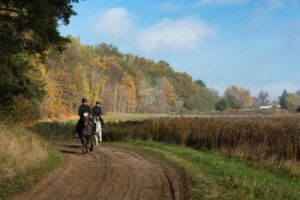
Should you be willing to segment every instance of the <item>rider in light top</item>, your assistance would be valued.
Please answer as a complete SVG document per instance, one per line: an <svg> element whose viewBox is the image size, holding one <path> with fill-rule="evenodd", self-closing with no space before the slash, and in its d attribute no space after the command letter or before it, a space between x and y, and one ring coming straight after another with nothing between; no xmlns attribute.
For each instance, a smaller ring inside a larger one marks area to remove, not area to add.
<svg viewBox="0 0 300 200"><path fill-rule="evenodd" d="M80 117L80 118L76 126L76 131L79 135L80 130L79 132L80 128L81 129L83 122L84 113L88 113L90 116L91 112L91 109L86 98L83 98L82 100L82 104L80 106L78 110L78 114Z"/></svg>

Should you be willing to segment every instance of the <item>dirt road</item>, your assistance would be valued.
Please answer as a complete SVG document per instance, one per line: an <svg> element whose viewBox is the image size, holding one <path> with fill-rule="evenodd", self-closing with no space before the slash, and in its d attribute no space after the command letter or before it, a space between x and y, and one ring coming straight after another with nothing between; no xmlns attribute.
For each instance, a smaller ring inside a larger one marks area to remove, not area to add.
<svg viewBox="0 0 300 200"><path fill-rule="evenodd" d="M186 178L182 172L157 158L148 154L121 148L104 145L90 154L86 155L81 155L81 146L78 144L64 144L59 147L60 151L64 154L65 162L63 166L55 172L43 180L28 193L25 195L17 197L17 199L25 199L48 200L52 199L59 200L63 200L68 199L72 200L81 199L91 200L96 199L122 200L146 200L155 199L159 200L170 199L180 199L181 200L188 199L188 191Z"/></svg>

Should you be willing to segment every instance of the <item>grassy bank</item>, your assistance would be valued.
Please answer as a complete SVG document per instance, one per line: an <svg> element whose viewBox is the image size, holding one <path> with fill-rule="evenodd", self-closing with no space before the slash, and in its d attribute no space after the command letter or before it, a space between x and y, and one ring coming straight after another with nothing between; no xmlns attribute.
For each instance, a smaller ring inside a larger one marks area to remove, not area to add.
<svg viewBox="0 0 300 200"><path fill-rule="evenodd" d="M183 146L147 141L134 141L136 142L124 143L114 143L115 145L149 151L158 155L164 159L166 159L174 163L184 169L190 177L192 177L194 184L192 191L192 198L195 199L276 199L300 199L300 176L296 175L292 175L288 172L284 170L275 170L252 165L249 161L239 160L233 159L219 153L204 151L199 151Z"/></svg>
<svg viewBox="0 0 300 200"><path fill-rule="evenodd" d="M62 160L61 154L56 150L49 146L37 136L20 125L14 126L4 125L0 125L0 164L0 199L4 199L24 191L54 169Z"/></svg>

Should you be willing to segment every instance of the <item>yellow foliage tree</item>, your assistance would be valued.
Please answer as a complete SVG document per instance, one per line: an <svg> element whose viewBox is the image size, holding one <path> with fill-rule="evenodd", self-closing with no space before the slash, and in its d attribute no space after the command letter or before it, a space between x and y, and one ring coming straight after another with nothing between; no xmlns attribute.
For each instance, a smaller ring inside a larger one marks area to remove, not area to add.
<svg viewBox="0 0 300 200"><path fill-rule="evenodd" d="M135 112L136 110L137 104L137 100L136 87L135 83L130 77L127 73L124 73L124 74L121 81L122 88L127 95L125 99L126 103L127 103L126 108L126 112Z"/></svg>

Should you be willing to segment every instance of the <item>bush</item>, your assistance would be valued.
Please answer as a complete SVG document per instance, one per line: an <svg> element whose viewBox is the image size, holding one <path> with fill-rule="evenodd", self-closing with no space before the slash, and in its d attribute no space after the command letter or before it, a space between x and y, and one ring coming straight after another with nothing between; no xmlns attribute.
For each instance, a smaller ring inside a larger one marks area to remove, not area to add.
<svg viewBox="0 0 300 200"><path fill-rule="evenodd" d="M218 103L217 103L215 107L216 107L216 110L221 111L223 111L231 107L230 103L226 100L224 99L223 99Z"/></svg>

